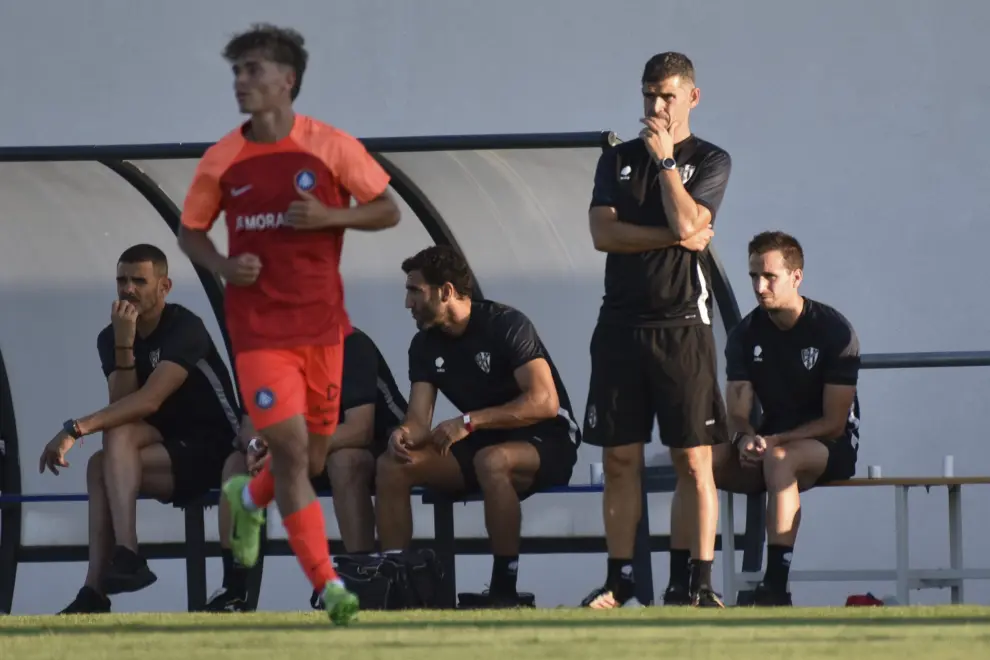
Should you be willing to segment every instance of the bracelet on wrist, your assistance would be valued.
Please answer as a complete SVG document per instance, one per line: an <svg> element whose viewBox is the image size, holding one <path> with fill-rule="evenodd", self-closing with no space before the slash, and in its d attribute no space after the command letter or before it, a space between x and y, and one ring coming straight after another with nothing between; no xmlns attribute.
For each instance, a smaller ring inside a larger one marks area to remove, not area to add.
<svg viewBox="0 0 990 660"><path fill-rule="evenodd" d="M129 346L115 345L115 350L133 350L133 345Z"/></svg>
<svg viewBox="0 0 990 660"><path fill-rule="evenodd" d="M115 365L115 370L119 370L124 371L134 370L136 367L135 363L131 365L127 366Z"/></svg>

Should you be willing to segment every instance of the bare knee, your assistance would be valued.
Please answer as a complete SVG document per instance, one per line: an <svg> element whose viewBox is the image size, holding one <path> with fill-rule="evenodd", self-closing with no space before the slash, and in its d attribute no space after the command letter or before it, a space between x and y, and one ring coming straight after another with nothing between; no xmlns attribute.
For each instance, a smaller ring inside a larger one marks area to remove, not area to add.
<svg viewBox="0 0 990 660"><path fill-rule="evenodd" d="M638 444L615 447L608 447L603 450L603 470L606 480L610 479L614 481L625 480L638 475L642 469L643 461L643 446Z"/></svg>
<svg viewBox="0 0 990 660"><path fill-rule="evenodd" d="M376 463L376 487L379 491L384 488L406 488L410 487L408 468L408 464L401 463L397 458L390 453L386 452L379 457Z"/></svg>
<svg viewBox="0 0 990 660"><path fill-rule="evenodd" d="M104 463L105 455L104 450L97 450L90 458L87 464L86 478L87 480L87 491L90 492L97 488L102 488L104 481Z"/></svg>
<svg viewBox="0 0 990 660"><path fill-rule="evenodd" d="M335 491L350 489L360 490L362 492L370 491L371 478L376 468L374 457L367 449L343 449L330 453L326 463L331 485Z"/></svg>
<svg viewBox="0 0 990 660"><path fill-rule="evenodd" d="M798 441L802 444L795 443L794 446L778 445L771 448L766 454L763 461L763 475L768 490L773 491L788 488L803 477L816 476L824 470L828 455L824 447Z"/></svg>
<svg viewBox="0 0 990 660"><path fill-rule="evenodd" d="M225 461L222 471L222 477L223 481L239 475L247 474L247 467L246 456L238 451L234 451Z"/></svg>
<svg viewBox="0 0 990 660"><path fill-rule="evenodd" d="M696 483L701 481L704 476L712 476L713 463L711 446L704 446L687 449L671 449L672 462L678 477Z"/></svg>
<svg viewBox="0 0 990 660"><path fill-rule="evenodd" d="M475 456L473 460L474 469L479 483L484 490L487 486L512 481L513 461L507 449L496 445L480 450Z"/></svg>
<svg viewBox="0 0 990 660"><path fill-rule="evenodd" d="M140 429L136 424L124 424L104 431L102 440L103 444L103 449L108 452L113 452L131 448L139 449Z"/></svg>

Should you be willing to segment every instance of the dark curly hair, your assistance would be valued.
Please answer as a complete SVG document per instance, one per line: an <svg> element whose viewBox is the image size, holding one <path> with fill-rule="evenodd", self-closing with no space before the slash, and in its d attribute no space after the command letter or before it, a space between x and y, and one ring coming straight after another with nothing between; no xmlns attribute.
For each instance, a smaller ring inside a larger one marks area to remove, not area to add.
<svg viewBox="0 0 990 660"><path fill-rule="evenodd" d="M223 57L231 62L252 51L259 51L268 59L276 63L291 67L297 76L291 92L291 99L295 100L299 94L303 77L308 61L308 53L304 46L304 37L296 30L289 28L281 28L268 23L258 23L251 26L249 30L234 36L223 49Z"/></svg>
<svg viewBox="0 0 990 660"><path fill-rule="evenodd" d="M405 275L417 270L421 274L427 284L433 287L440 287L449 282L460 296L472 298L474 293L474 279L467 262L456 250L447 246L432 246L421 251L403 261L401 267Z"/></svg>

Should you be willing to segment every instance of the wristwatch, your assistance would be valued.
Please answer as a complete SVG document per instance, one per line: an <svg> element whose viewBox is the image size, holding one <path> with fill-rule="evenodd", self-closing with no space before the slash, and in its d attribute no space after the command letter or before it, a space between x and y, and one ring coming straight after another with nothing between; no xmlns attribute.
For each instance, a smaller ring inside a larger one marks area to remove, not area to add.
<svg viewBox="0 0 990 660"><path fill-rule="evenodd" d="M674 170L678 167L675 159L671 158L664 158L659 164L662 170Z"/></svg>
<svg viewBox="0 0 990 660"><path fill-rule="evenodd" d="M78 425L77 421L73 419L69 419L64 422L62 427L64 432L77 441L82 435Z"/></svg>
<svg viewBox="0 0 990 660"><path fill-rule="evenodd" d="M474 433L474 428L471 420L471 416L468 414L464 414L462 419L465 429L470 433Z"/></svg>

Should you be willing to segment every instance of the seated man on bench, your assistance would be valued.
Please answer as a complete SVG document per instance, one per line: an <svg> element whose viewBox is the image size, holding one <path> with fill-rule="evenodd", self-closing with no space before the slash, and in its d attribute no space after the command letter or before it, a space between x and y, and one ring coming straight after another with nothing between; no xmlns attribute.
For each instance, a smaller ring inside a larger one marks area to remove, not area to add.
<svg viewBox="0 0 990 660"><path fill-rule="evenodd" d="M332 490L334 509L343 544L348 555L369 554L375 550L375 517L372 500L376 459L385 452L390 431L399 425L406 412L406 403L383 356L371 338L355 327L345 340L340 419L334 435L324 438L325 444L310 443L310 463L314 489L319 493ZM229 547L231 526L230 508L226 498L220 498L219 528L223 562L223 585L208 600L205 611L226 612L248 611L248 577L251 570L237 564ZM267 458L267 449L261 438L252 438L226 461L223 479L256 471ZM253 434L242 434L249 439ZM314 592L314 599L321 595Z"/></svg>
<svg viewBox="0 0 990 660"><path fill-rule="evenodd" d="M123 252L117 264L118 299L112 303L111 322L99 335L97 343L103 371L108 380L110 405L96 412L64 423L62 430L45 446L40 459L40 472L69 466L64 457L79 438L102 431L102 448L90 457L86 473L89 513L89 564L85 584L62 614L110 612L110 595L141 590L158 580L138 552L136 509L139 493L181 508L220 485L222 466L232 451L239 424L231 378L202 320L188 309L165 301L171 287L166 256L154 245L137 245Z"/></svg>
<svg viewBox="0 0 990 660"><path fill-rule="evenodd" d="M733 443L715 448L713 461L716 484L720 490L745 494L767 492L767 570L754 595L754 604L762 606L789 606L792 600L787 588L790 563L801 517L799 493L826 482L851 478L855 472L859 441L859 404L856 390L860 365L860 349L857 335L848 320L834 308L801 295L797 290L803 279L804 255L798 240L781 232L765 232L754 237L749 245L750 276L759 305L730 332L726 349L727 390L726 406ZM687 542L690 538L676 493L672 504L671 579L663 600L670 605L686 604L688 572ZM755 430L749 421L755 399L762 408L762 423Z"/></svg>
<svg viewBox="0 0 990 660"><path fill-rule="evenodd" d="M549 487L566 485L570 480L580 439L569 401L554 364L530 320L516 309L492 301L472 301L473 279L465 260L449 247L430 247L407 259L401 266L406 275L406 303L419 329L409 347L409 377L411 388L408 414L390 438L389 451L378 460L376 513L382 549L387 553L408 549L412 536L411 487L424 486L456 496L480 492L484 496L485 520L494 556L490 590L474 599L480 607L514 607L525 603L516 590L521 520L520 500ZM463 413L433 427L434 407L439 390Z"/></svg>

